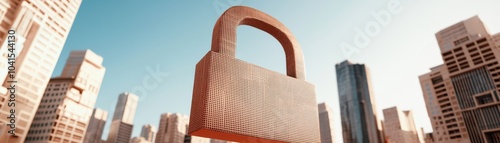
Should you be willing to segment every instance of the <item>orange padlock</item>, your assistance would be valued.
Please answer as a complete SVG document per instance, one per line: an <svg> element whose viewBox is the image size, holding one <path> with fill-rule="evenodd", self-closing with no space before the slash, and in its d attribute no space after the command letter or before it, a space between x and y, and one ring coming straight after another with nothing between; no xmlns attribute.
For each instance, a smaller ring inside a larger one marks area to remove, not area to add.
<svg viewBox="0 0 500 143"><path fill-rule="evenodd" d="M189 127L189 134L197 136L240 142L285 142L308 143L319 143L320 139L318 113L314 85L305 81L305 75L302 51L294 36L283 24L274 18L253 8L242 6L233 6L223 13L216 23L213 31L212 48L196 65L196 69ZM240 25L249 25L269 33L279 41L283 47L286 55L287 76L235 58L237 27Z"/></svg>

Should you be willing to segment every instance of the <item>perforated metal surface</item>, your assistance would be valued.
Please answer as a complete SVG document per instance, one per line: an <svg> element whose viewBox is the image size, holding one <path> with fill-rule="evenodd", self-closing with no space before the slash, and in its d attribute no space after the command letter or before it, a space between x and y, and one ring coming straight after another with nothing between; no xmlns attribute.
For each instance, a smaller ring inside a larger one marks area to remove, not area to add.
<svg viewBox="0 0 500 143"><path fill-rule="evenodd" d="M314 88L312 84L274 72L228 56L213 52L209 52L197 65L195 86L192 107L189 132L195 135L224 139L226 139L208 134L197 134L196 131L205 129L220 132L286 142L317 142L319 138L319 129Z"/></svg>
<svg viewBox="0 0 500 143"><path fill-rule="evenodd" d="M221 16L215 25L212 44L212 50L207 53L196 66L195 80L190 119L189 133L193 135L226 140L242 142L320 142L318 115L314 85L306 82L305 79L302 50L289 30L277 20L266 14L248 7L237 6L229 9ZM241 24L253 26L267 32L279 40L285 50L287 61L287 76L234 58L236 27Z"/></svg>

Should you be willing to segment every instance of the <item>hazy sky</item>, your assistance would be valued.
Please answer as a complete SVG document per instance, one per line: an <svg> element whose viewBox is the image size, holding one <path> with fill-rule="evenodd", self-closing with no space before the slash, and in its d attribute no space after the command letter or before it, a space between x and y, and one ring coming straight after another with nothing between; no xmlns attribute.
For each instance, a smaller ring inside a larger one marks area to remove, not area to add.
<svg viewBox="0 0 500 143"><path fill-rule="evenodd" d="M176 112L189 115L192 92L195 65L210 49L213 26L218 17L230 5L243 5L253 7L271 15L282 22L293 32L303 49L308 81L316 85L318 102L328 102L335 113L335 130L337 142L342 142L335 71L335 64L347 59L357 63L365 63L370 69L378 113L382 116L382 109L397 106L401 108L414 110L416 125L425 128L426 133L432 130L430 125L417 76L429 72L429 68L442 63L434 33L446 27L476 15L480 17L492 33L500 32L500 0L482 0L478 1L462 0L395 0L373 1L322 0L316 1L286 1L258 2L247 0L218 0L191 2L177 0L167 1L130 1L83 1L53 76L59 75L70 51L75 50L89 49L104 57L104 65L107 69L96 106L109 112L108 121L103 138L107 137L110 123L119 93L126 91L135 92L140 98L135 119L133 136L138 136L143 124L152 124L158 128L160 114L168 112ZM285 56L280 44L268 34L248 26L239 26L238 31L237 58L245 60L278 72L285 73ZM357 48L353 54L341 50L342 43L353 45L358 31L365 31L366 25L371 26L367 44ZM391 18L377 23L374 13L386 13L390 10L394 13L389 13ZM152 77L151 84L158 83L156 87L143 85L143 78ZM150 71L158 71L163 73L153 77Z"/></svg>

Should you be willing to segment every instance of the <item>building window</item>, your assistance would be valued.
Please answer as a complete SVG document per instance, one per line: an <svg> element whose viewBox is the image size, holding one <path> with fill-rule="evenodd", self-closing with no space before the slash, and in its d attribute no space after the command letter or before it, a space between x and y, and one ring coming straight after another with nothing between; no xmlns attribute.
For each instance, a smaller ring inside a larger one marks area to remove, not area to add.
<svg viewBox="0 0 500 143"><path fill-rule="evenodd" d="M443 78L440 76L432 78L432 83L435 84L443 82Z"/></svg>
<svg viewBox="0 0 500 143"><path fill-rule="evenodd" d="M485 95L477 96L476 99L477 103L479 104L477 105L481 105L493 102L493 98L492 98L491 94L487 94Z"/></svg>

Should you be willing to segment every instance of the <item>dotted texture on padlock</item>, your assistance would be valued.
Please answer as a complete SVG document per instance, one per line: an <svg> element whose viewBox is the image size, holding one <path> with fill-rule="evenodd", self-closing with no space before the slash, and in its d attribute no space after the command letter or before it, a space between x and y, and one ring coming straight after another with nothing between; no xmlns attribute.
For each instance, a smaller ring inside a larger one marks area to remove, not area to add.
<svg viewBox="0 0 500 143"><path fill-rule="evenodd" d="M283 29L287 32L267 30L272 36L274 32L282 32L275 37L280 40L284 48L288 47L282 43L292 43L287 52L287 76L252 64L235 58L234 53L234 43L230 42L220 45L212 44L212 48L200 61L196 67L195 79L190 119L189 132L192 135L225 140L241 142L319 142L319 124L314 85L306 82L303 68L302 53L298 44L292 36L291 40L288 30L278 20L270 20L268 15L251 8L238 6L231 8L227 11L238 12L245 12L244 16L248 18L262 17L266 18L254 21L268 21L277 22L283 27L267 29ZM217 23L213 33L220 33L217 29ZM241 24L230 24L227 26L237 26ZM266 26L261 25L256 27L260 29ZM256 16L255 14L263 14L266 16ZM243 23L253 27L252 23ZM217 34L213 37L224 37ZM221 46L215 49L213 46ZM284 40L279 38L290 38ZM271 26L276 25L270 22ZM288 59L293 56L293 60ZM284 37L280 36L289 35Z"/></svg>

